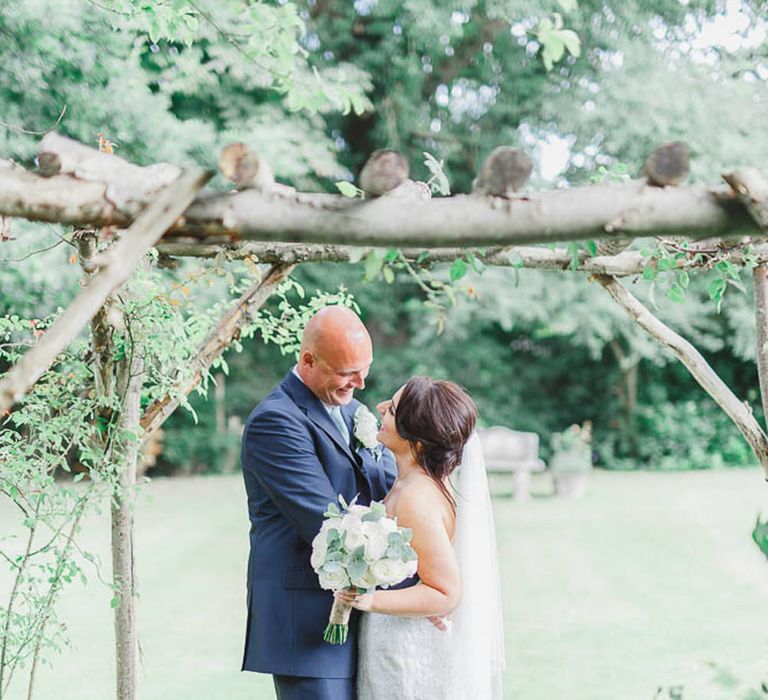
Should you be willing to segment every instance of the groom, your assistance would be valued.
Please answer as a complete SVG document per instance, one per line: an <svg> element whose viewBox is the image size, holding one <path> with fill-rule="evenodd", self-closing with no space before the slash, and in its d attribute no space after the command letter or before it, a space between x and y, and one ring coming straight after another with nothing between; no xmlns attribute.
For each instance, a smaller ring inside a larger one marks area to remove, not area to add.
<svg viewBox="0 0 768 700"><path fill-rule="evenodd" d="M347 643L336 646L322 641L334 597L322 589L310 564L311 542L321 527L324 511L341 493L348 502L358 494L358 504L383 499L396 476L396 467L387 450L377 459L373 451L360 447L354 432L354 413L361 404L353 398L354 389L363 389L373 359L371 338L358 316L348 308L333 305L316 313L305 327L298 363L269 395L251 412L244 431L241 457L251 522L247 593L248 620L242 670L272 673L278 700L353 700L358 619L352 617Z"/></svg>

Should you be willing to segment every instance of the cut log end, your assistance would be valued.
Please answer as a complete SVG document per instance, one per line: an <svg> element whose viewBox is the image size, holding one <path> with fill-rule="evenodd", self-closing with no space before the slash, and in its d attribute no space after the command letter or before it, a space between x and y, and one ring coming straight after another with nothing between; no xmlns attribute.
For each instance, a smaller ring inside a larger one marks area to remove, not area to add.
<svg viewBox="0 0 768 700"><path fill-rule="evenodd" d="M528 181L533 171L534 162L528 155L517 149L506 146L501 146L493 150L484 163L473 186L473 192L478 194L509 198L516 192L523 188Z"/></svg>
<svg viewBox="0 0 768 700"><path fill-rule="evenodd" d="M41 152L38 156L37 160L38 170L39 174L45 177L51 177L60 173L61 169L61 159L56 153L48 152Z"/></svg>
<svg viewBox="0 0 768 700"><path fill-rule="evenodd" d="M396 150L382 149L373 152L364 166L360 174L359 181L360 188L364 191L367 197L372 198L379 197L393 190L409 179L410 167L406 158Z"/></svg>
<svg viewBox="0 0 768 700"><path fill-rule="evenodd" d="M238 190L253 189L266 192L272 190L275 185L274 177L271 169L265 160L243 143L237 142L225 146L221 152L218 163L219 170L224 177L233 182Z"/></svg>
<svg viewBox="0 0 768 700"><path fill-rule="evenodd" d="M688 145L684 142L675 141L663 144L655 149L648 157L644 166L644 172L650 185L662 187L679 185L686 179L690 171L690 153Z"/></svg>

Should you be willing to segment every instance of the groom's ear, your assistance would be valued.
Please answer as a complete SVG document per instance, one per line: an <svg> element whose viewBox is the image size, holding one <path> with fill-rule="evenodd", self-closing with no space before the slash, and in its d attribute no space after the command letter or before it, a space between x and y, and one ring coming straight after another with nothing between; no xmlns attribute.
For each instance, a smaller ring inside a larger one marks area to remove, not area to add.
<svg viewBox="0 0 768 700"><path fill-rule="evenodd" d="M306 350L302 350L299 355L298 362L299 366L304 365L310 367L314 366L315 359L313 355L310 351Z"/></svg>

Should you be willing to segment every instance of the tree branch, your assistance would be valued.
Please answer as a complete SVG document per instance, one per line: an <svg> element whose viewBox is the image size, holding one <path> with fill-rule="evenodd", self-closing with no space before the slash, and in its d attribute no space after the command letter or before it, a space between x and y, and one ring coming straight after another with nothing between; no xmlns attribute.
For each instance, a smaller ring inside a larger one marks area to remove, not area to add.
<svg viewBox="0 0 768 700"><path fill-rule="evenodd" d="M577 265L573 265L573 256L564 248L553 249L542 247L516 246L508 247L492 246L477 250L466 248L402 248L401 252L407 261L424 267L437 263L449 263L470 253L485 264L494 266L560 270L604 274L620 277L640 274L653 259L637 251L627 251L611 256L590 256L587 251L579 251L576 255ZM251 257L260 262L274 264L292 264L304 262L356 262L374 249L330 244L301 244L264 242L226 243L208 243L192 240L163 240L156 246L160 254L175 257L214 257L223 252L234 259ZM720 241L707 241L705 247L699 244L690 244L687 249L679 248L689 256L676 260L675 269L706 269L712 266L711 258L696 259L697 254L705 249L710 256L721 252ZM768 262L768 244L764 243L752 247L748 256L743 250L731 248L727 252L730 261L738 265L753 260Z"/></svg>
<svg viewBox="0 0 768 700"><path fill-rule="evenodd" d="M294 266L280 264L271 268L264 279L253 285L243 294L202 343L195 358L191 364L194 369L192 377L186 375L175 391L152 403L146 410L139 423L144 431L142 446L176 409L184 398L199 384L205 373L217 359L239 335L243 327L252 320L253 314L266 301L276 288L290 273Z"/></svg>
<svg viewBox="0 0 768 700"><path fill-rule="evenodd" d="M763 468L768 480L768 438L754 416L748 404L739 400L716 373L693 345L657 318L617 280L610 276L596 275L595 277L619 306L650 335L662 345L670 349L687 368L696 380L732 420L747 441Z"/></svg>

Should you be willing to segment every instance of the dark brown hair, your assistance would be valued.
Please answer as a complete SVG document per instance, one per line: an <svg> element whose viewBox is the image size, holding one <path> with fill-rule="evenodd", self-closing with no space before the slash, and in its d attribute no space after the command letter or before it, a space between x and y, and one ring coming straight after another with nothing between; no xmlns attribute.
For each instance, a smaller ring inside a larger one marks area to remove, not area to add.
<svg viewBox="0 0 768 700"><path fill-rule="evenodd" d="M474 403L466 391L453 382L416 376L412 378L405 384L395 411L395 425L399 436L410 442L414 456L419 464L436 483L451 505L455 509L455 500L443 481L461 464L464 447L475 427L478 412Z"/></svg>

